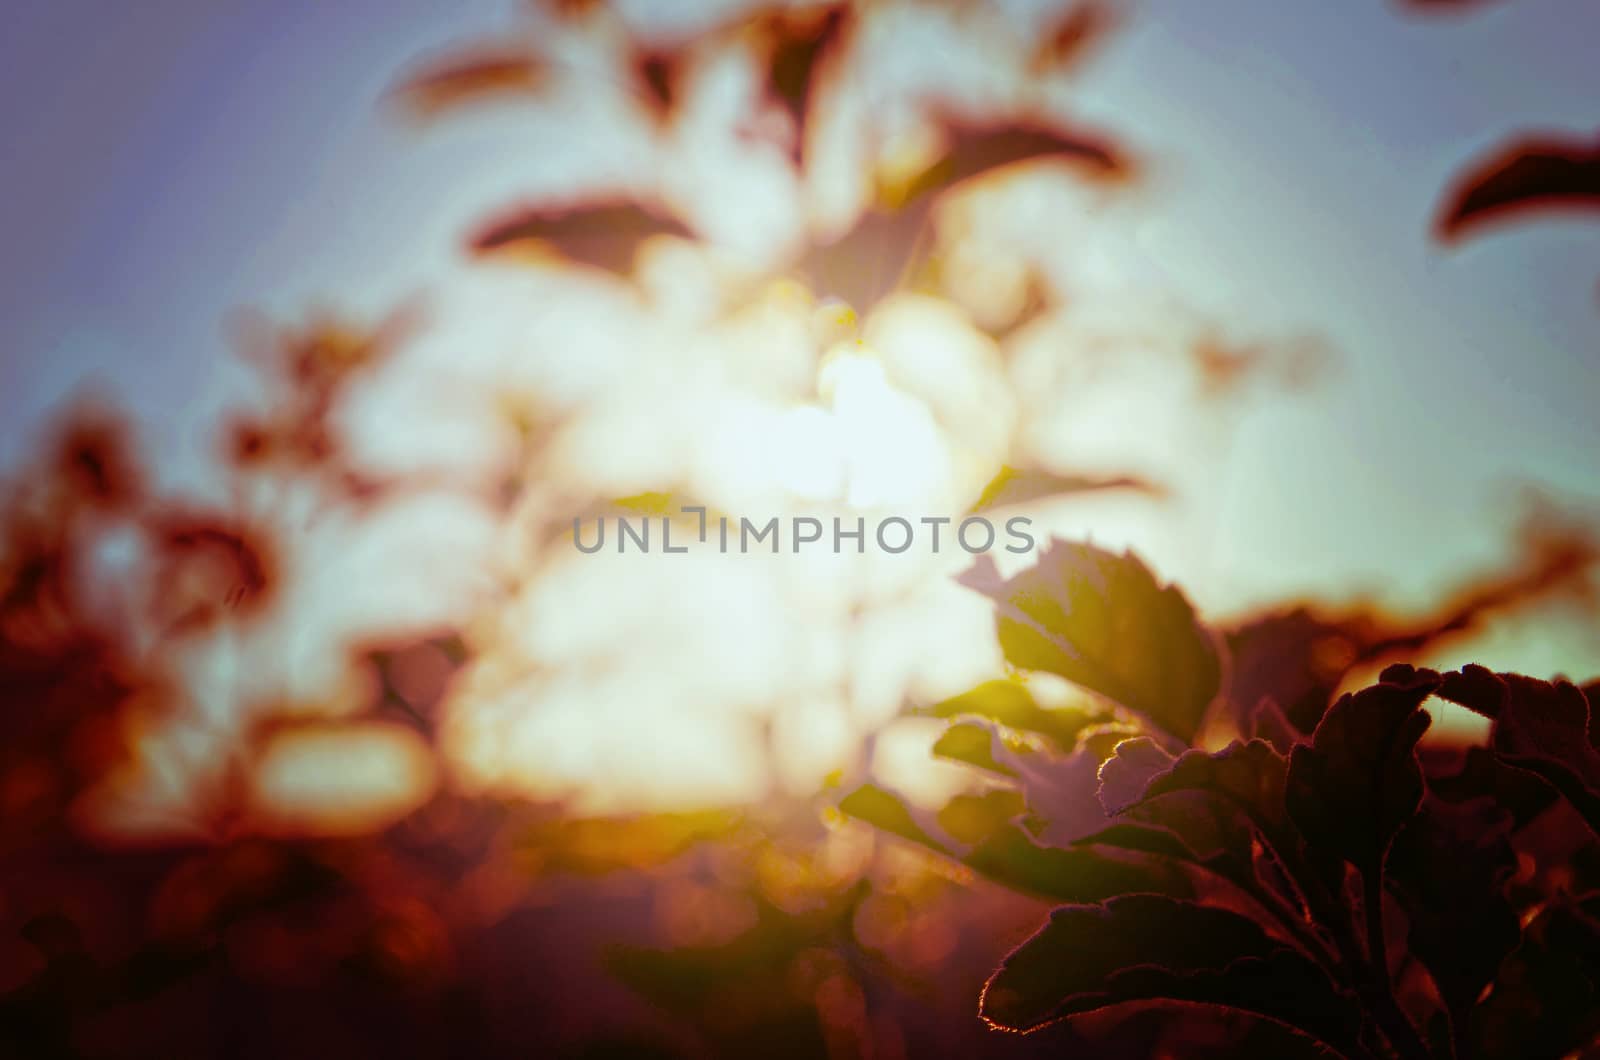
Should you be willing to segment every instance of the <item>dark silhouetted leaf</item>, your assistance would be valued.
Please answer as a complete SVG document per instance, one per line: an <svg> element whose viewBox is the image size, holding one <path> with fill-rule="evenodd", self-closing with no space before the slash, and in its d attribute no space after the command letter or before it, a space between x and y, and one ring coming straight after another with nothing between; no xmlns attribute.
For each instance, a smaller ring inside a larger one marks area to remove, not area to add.
<svg viewBox="0 0 1600 1060"><path fill-rule="evenodd" d="M1445 676L1439 695L1493 719L1490 747L1506 764L1535 773L1561 793L1600 835L1600 753L1590 741L1589 702L1582 691L1567 681L1549 682L1514 674L1498 674L1478 666L1471 666Z"/></svg>
<svg viewBox="0 0 1600 1060"><path fill-rule="evenodd" d="M1490 749L1470 746L1461 758L1459 768L1449 772L1428 772L1427 783L1430 793L1448 802L1460 803L1488 797L1512 816L1514 828L1520 829L1542 814L1558 797L1552 788L1535 774L1507 764Z"/></svg>
<svg viewBox="0 0 1600 1060"><path fill-rule="evenodd" d="M1287 717L1275 699L1266 697L1259 702L1249 716L1245 734L1253 739L1266 740L1279 754L1288 755L1295 744L1301 742L1305 735Z"/></svg>
<svg viewBox="0 0 1600 1060"><path fill-rule="evenodd" d="M1337 688L1354 667L1389 657L1414 655L1448 638L1478 630L1486 618L1536 603L1556 593L1586 587L1596 564L1597 549L1592 528L1557 519L1537 507L1524 520L1511 561L1467 580L1427 613L1405 619L1366 605L1328 616L1300 607L1255 618L1224 632L1231 662L1226 700L1237 709L1249 711L1265 697L1274 698L1295 728L1308 733L1316 727Z"/></svg>
<svg viewBox="0 0 1600 1060"><path fill-rule="evenodd" d="M1365 874L1381 871L1383 859L1394 837L1415 812L1425 789L1414 747L1431 721L1419 704L1439 686L1438 674L1393 666L1384 672L1378 684L1342 698L1328 710L1309 744L1295 747L1290 758L1285 793L1286 810L1309 844L1322 853L1352 863Z"/></svg>
<svg viewBox="0 0 1600 1060"><path fill-rule="evenodd" d="M1221 683L1221 665L1216 645L1178 589L1160 586L1142 562L1129 552L1119 556L1087 544L1071 544L1057 539L1040 555L1035 565L1001 580L990 556L984 556L960 581L996 601L999 639L1007 660L1017 667L1057 673L1142 715L1186 744L1192 742Z"/></svg>
<svg viewBox="0 0 1600 1060"><path fill-rule="evenodd" d="M1141 846L1116 848L1108 844L1086 842L1065 847L1039 845L1018 826L1004 826L975 845L962 861L974 870L1008 887L1060 902L1096 902L1119 895L1147 893L1186 898L1194 892L1189 875L1166 857L1145 856L1146 850L1169 855L1170 847L1153 848L1146 835Z"/></svg>
<svg viewBox="0 0 1600 1060"><path fill-rule="evenodd" d="M572 262L622 275L630 273L639 246L649 238L662 235L688 239L694 236L684 224L657 208L631 200L617 199L579 204L531 206L514 211L489 224L471 239L471 249L478 254L514 249L548 247Z"/></svg>
<svg viewBox="0 0 1600 1060"><path fill-rule="evenodd" d="M1579 208L1600 209L1600 144L1550 137L1531 137L1503 146L1459 176L1435 225L1439 238L1450 241L1497 221L1546 210Z"/></svg>
<svg viewBox="0 0 1600 1060"><path fill-rule="evenodd" d="M1298 843L1289 825L1283 800L1287 762L1269 744L1255 739L1212 753L1199 749L1189 750L1146 784L1141 796L1126 807L1116 819L1166 831L1182 843L1185 858L1240 888L1297 927L1306 920L1306 899L1284 862L1298 860Z"/></svg>
<svg viewBox="0 0 1600 1060"><path fill-rule="evenodd" d="M1296 951L1266 935L1258 925L1237 913L1154 895L1129 894L1100 905L1064 907L1055 911L1046 925L1009 956L986 985L979 1010L987 1021L1006 1029L1027 1031L1082 1013L1129 1002L1176 1001L1216 1005L1253 1013L1299 1030L1335 1048L1349 1048L1355 1041L1360 1022L1359 1012L1316 965Z"/></svg>
<svg viewBox="0 0 1600 1060"><path fill-rule="evenodd" d="M1521 943L1504 962L1490 991L1472 1014L1472 1039L1475 1055L1487 1058L1553 1058L1572 1055L1592 1045L1600 1026L1600 896L1590 894L1578 900L1559 895L1525 926Z"/></svg>
<svg viewBox="0 0 1600 1060"><path fill-rule="evenodd" d="M1430 796L1396 838L1389 855L1386 879L1407 914L1409 950L1427 966L1454 1022L1460 1025L1520 937L1519 920L1505 894L1505 885L1517 868L1516 857L1509 841L1512 821L1507 813L1485 798L1455 805Z"/></svg>

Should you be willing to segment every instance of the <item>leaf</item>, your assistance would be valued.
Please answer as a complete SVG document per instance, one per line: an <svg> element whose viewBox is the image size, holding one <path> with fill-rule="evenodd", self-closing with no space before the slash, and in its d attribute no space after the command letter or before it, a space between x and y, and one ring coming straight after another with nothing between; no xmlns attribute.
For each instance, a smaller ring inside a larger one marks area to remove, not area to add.
<svg viewBox="0 0 1600 1060"><path fill-rule="evenodd" d="M994 742L998 737L994 730L982 723L956 723L945 730L932 747L932 754L964 762L1007 777L1017 777L1017 771L996 758Z"/></svg>
<svg viewBox="0 0 1600 1060"><path fill-rule="evenodd" d="M853 21L852 13L847 5L837 3L827 5L807 19L797 18L789 11L768 21L767 93L788 115L795 131L791 157L797 166L803 162L809 118L816 92L817 72L828 56L843 49Z"/></svg>
<svg viewBox="0 0 1600 1060"><path fill-rule="evenodd" d="M1256 739L1247 743L1236 742L1213 754L1200 749L1189 750L1147 783L1140 797L1121 812L1117 819L1160 829L1174 836L1182 845L1185 857L1297 922L1305 920L1306 899L1284 862L1298 860L1298 846L1283 805L1287 762L1270 745Z"/></svg>
<svg viewBox="0 0 1600 1060"><path fill-rule="evenodd" d="M619 197L580 204L530 206L519 208L484 226L470 241L471 250L479 255L509 249L545 246L576 263L622 275L630 273L639 246L647 239L664 235L692 240L693 234L686 226L654 206Z"/></svg>
<svg viewBox="0 0 1600 1060"><path fill-rule="evenodd" d="M1080 733L1087 727L1108 719L1109 715L1083 709L1055 709L1042 706L1022 682L1008 679L986 682L963 694L944 700L915 712L938 718L952 718L967 714L988 718L1008 728L1045 737L1061 751L1070 751L1076 746Z"/></svg>
<svg viewBox="0 0 1600 1060"><path fill-rule="evenodd" d="M1558 797L1548 784L1533 773L1508 765L1495 753L1484 747L1468 747L1460 760L1460 769L1448 774L1429 772L1427 778L1428 792L1447 802L1460 803L1479 798L1489 798L1511 815L1514 829L1520 830L1542 814Z"/></svg>
<svg viewBox="0 0 1600 1060"><path fill-rule="evenodd" d="M1149 850L1168 855L1174 851L1147 838L1143 846L1126 849L1095 843L1058 847L1040 845L1015 822L995 820L998 803L987 806L983 815L996 827L979 837L969 831L958 837L956 827L944 835L945 814L941 813L937 822L924 819L892 794L869 783L846 796L839 804L840 811L957 861L1008 888L1058 901L1091 902L1126 893L1158 893L1187 898L1194 890L1184 869L1163 858L1148 856ZM959 826L977 822L980 815L966 814L964 806Z"/></svg>
<svg viewBox="0 0 1600 1060"><path fill-rule="evenodd" d="M1548 682L1516 674L1497 674L1477 665L1445 676L1439 695L1493 719L1489 746L1502 762L1538 775L1567 799L1600 835L1600 753L1590 741L1590 704L1582 691L1567 681Z"/></svg>
<svg viewBox="0 0 1600 1060"><path fill-rule="evenodd" d="M1438 687L1439 675L1398 665L1384 671L1378 684L1341 698L1327 711L1309 744L1295 747L1290 758L1285 793L1286 812L1310 845L1321 853L1342 859L1366 873L1379 871L1394 836L1416 811L1425 789L1414 747L1431 721L1419 704Z"/></svg>
<svg viewBox="0 0 1600 1060"><path fill-rule="evenodd" d="M1437 237L1450 242L1490 224L1531 213L1559 209L1600 209L1600 143L1537 135L1503 145L1491 155L1471 165L1453 184L1436 224Z"/></svg>
<svg viewBox="0 0 1600 1060"><path fill-rule="evenodd" d="M1275 699L1264 697L1249 714L1246 735L1253 739L1260 739L1265 741L1281 754L1286 755L1290 753L1294 745L1301 742L1304 734L1289 720Z"/></svg>
<svg viewBox="0 0 1600 1060"><path fill-rule="evenodd" d="M838 807L841 812L939 853L954 856L951 850L944 842L935 838L898 797L874 784L864 784L843 798Z"/></svg>
<svg viewBox="0 0 1600 1060"><path fill-rule="evenodd" d="M1045 27L1041 42L1033 55L1032 66L1036 72L1057 72L1078 66L1102 44L1120 24L1120 17L1112 5L1101 0L1080 0L1052 25Z"/></svg>
<svg viewBox="0 0 1600 1060"><path fill-rule="evenodd" d="M1494 978L1503 958L1519 943L1520 921L1506 896L1506 885L1518 866L1509 838L1513 824L1510 815L1486 798L1455 805L1429 795L1418 813L1399 833L1389 855L1386 879L1407 914L1409 951L1427 966L1455 1025L1462 1025L1482 991Z"/></svg>
<svg viewBox="0 0 1600 1060"><path fill-rule="evenodd" d="M529 96L544 86L545 68L543 61L528 48L496 46L476 48L429 64L403 80L394 91L399 102L419 117L432 118L446 111L495 98Z"/></svg>
<svg viewBox="0 0 1600 1060"><path fill-rule="evenodd" d="M1176 587L1162 586L1134 554L1117 555L1087 544L1071 544L1056 538L1033 565L1008 579L1001 579L990 556L985 555L959 581L996 601L998 638L1008 662L1023 669L1042 670L1058 674L1140 714L1185 744L1192 742L1221 683L1221 661L1212 635L1197 621L1187 600Z"/></svg>
<svg viewBox="0 0 1600 1060"><path fill-rule="evenodd" d="M1034 818L1043 824L1037 834L1046 844L1065 845L1105 826L1107 819L1096 796L1099 783L1097 774L1103 758L1093 747L1082 744L1066 754L1012 747L990 723L966 722L954 724L936 742L933 753L969 764L1017 783ZM1115 736L1119 742L1128 736L1119 730Z"/></svg>
<svg viewBox="0 0 1600 1060"><path fill-rule="evenodd" d="M978 794L957 794L937 813L937 821L945 832L962 843L975 844L1021 817L1027 809L1020 792L997 788Z"/></svg>
<svg viewBox="0 0 1600 1060"><path fill-rule="evenodd" d="M1107 844L1083 843L1062 847L1040 845L1016 825L1002 827L976 844L961 861L983 875L1010 888L1057 901L1070 902L1094 902L1138 892L1188 898L1194 888L1186 871L1166 858L1146 856L1146 852L1116 848Z"/></svg>
<svg viewBox="0 0 1600 1060"><path fill-rule="evenodd" d="M1491 990L1474 1011L1471 1029L1475 1055L1488 1058L1552 1058L1571 1055L1592 1044L1600 1027L1600 895L1590 894L1577 900L1559 895L1525 926L1521 943L1505 961Z"/></svg>
<svg viewBox="0 0 1600 1060"><path fill-rule="evenodd" d="M1171 769L1174 757L1146 736L1122 741L1117 746L1112 756L1103 762L1098 771L1098 800L1108 814L1115 815L1141 799L1152 778Z"/></svg>
<svg viewBox="0 0 1600 1060"><path fill-rule="evenodd" d="M1019 469L1006 466L991 480L970 510L969 514L1042 500L1051 500L1088 493L1123 490L1155 496L1163 494L1161 488L1139 478L1131 476L1098 476L1074 474L1062 474L1039 468Z"/></svg>
<svg viewBox="0 0 1600 1060"><path fill-rule="evenodd" d="M1251 716L1263 700L1271 699L1285 718L1298 732L1308 733L1315 729L1342 679L1364 650L1364 639L1341 622L1326 620L1301 608L1260 616L1224 633L1231 663L1226 700L1247 715L1240 728L1252 725Z"/></svg>
<svg viewBox="0 0 1600 1060"><path fill-rule="evenodd" d="M1268 834L1281 833L1288 822L1284 804L1287 764L1283 756L1261 739L1245 742L1236 741L1216 753L1194 748L1178 757L1166 771L1152 778L1143 794L1144 801L1179 791L1201 791L1213 793L1243 810Z"/></svg>
<svg viewBox="0 0 1600 1060"><path fill-rule="evenodd" d="M1056 910L1043 928L1009 955L985 986L979 1012L991 1024L1009 1030L1030 1031L1072 1016L1130 1002L1176 1001L1214 1005L1249 1012L1294 1028L1338 1049L1353 1045L1360 1025L1359 1013L1315 964L1291 948L1267 936L1256 923L1236 913L1155 895L1133 894L1110 899L1102 905L1071 905Z"/></svg>
<svg viewBox="0 0 1600 1060"><path fill-rule="evenodd" d="M944 111L933 116L946 142L941 156L902 192L902 201L910 202L940 193L959 184L1019 163L1042 161L1065 161L1073 163L1084 175L1099 181L1122 180L1131 174L1133 166L1120 147L1106 136L1082 130L1069 130L1033 120L984 121Z"/></svg>
<svg viewBox="0 0 1600 1060"><path fill-rule="evenodd" d="M1065 132L1032 122L984 123L945 114L936 116L945 135L945 147L939 159L901 189L865 210L846 231L813 240L801 254L794 267L818 298L839 298L863 316L887 295L902 287L927 255L931 244L929 219L937 196L960 183L1012 164L1033 160L1066 159L1077 162L1084 171L1099 179L1121 178L1130 166L1110 142L1087 134Z"/></svg>

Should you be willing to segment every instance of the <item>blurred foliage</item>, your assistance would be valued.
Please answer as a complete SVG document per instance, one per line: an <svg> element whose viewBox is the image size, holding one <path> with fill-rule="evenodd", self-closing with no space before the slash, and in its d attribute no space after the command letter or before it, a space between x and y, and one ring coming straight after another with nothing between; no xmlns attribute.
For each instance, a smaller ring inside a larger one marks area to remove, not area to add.
<svg viewBox="0 0 1600 1060"><path fill-rule="evenodd" d="M351 646L358 686L333 720L294 702L257 713L190 812L160 843L135 843L107 822L151 759L147 734L185 704L184 646L250 624L291 585L275 515L305 492L315 514L368 511L412 490L483 489L500 510L515 509L557 412L519 418L520 462L492 487L367 469L345 435L341 412L422 322L409 307L369 325L322 314L289 326L245 318L239 344L261 372L261 401L222 424L225 499L166 495L116 411L79 405L7 488L0 529L0 1052L20 1057L319 1056L1191 1056L1557 1057L1587 1048L1600 1027L1600 755L1595 690L1468 667L1446 675L1396 664L1360 691L1368 672L1560 595L1589 599L1597 553L1591 530L1537 513L1507 568L1483 572L1420 617L1306 603L1210 625L1136 557L1058 541L1010 580L981 565L966 580L995 599L999 642L1016 673L908 712L948 724L933 752L972 783L930 810L873 781L753 808L587 817L562 804L464 795L441 783L395 812L326 829L262 814L260 766L284 737L356 733L435 755L440 706L474 663L479 631L456 627ZM657 128L673 124L695 66L720 49L748 51L760 65L762 101L744 133L779 150L800 177L818 160L815 118L843 88L837 71L880 4L760 7L681 39L642 36L604 4L543 4L511 33L422 64L394 90L399 107L428 123L486 104L539 105L556 79L562 33L621 41L620 75ZM1064 178L1115 191L1138 176L1136 157L1117 137L1038 113L967 112L938 99L923 114L934 135L911 159L869 158L871 198L842 230L814 230L734 286L733 300L778 277L849 305L838 326L850 331L887 295L908 288L958 301L960 280L934 253L938 211L961 186L1016 165L1057 164ZM630 284L643 243L697 237L692 219L639 188L595 187L579 198L518 204L468 235L471 253L556 261ZM1534 208L1596 202L1593 151L1580 142L1522 141L1463 176L1438 221L1445 239ZM1123 18L1112 6L1069 4L1007 53L1031 78L1070 78ZM1111 489L1160 494L1143 476L1053 470L1019 462L1000 468L973 511ZM1209 339L1191 351L1210 395L1259 372L1302 384L1315 351L1271 351ZM1491 720L1484 744L1427 740L1429 696L1456 702ZM1012 309L980 324L1000 344L1052 307L1058 294L1034 279ZM683 499L663 489L607 503L606 510L664 513ZM1079 698L1056 702L1037 670L1073 683Z"/></svg>

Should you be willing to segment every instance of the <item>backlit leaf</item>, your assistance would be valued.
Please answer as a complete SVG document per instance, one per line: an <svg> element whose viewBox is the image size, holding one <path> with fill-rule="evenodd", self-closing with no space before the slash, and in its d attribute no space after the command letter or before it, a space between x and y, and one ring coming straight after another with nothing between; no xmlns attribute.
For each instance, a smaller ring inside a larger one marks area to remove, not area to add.
<svg viewBox="0 0 1600 1060"><path fill-rule="evenodd" d="M1004 580L987 554L960 581L996 601L998 638L1008 661L1019 668L1054 672L1140 714L1187 745L1195 736L1221 683L1221 663L1215 642L1178 589L1160 585L1146 566L1131 553L1117 555L1087 544L1071 544L1057 539L1039 556L1036 564Z"/></svg>
<svg viewBox="0 0 1600 1060"><path fill-rule="evenodd" d="M1477 665L1446 675L1438 694L1493 719L1490 746L1504 763L1537 774L1569 800L1600 835L1600 751L1590 742L1590 705L1582 690L1566 681L1549 682L1514 674L1497 674Z"/></svg>
<svg viewBox="0 0 1600 1060"><path fill-rule="evenodd" d="M1044 927L1009 956L985 986L980 1009L985 1019L1002 1028L1026 1032L1078 1014L1129 1002L1176 1001L1218 1005L1251 1013L1289 1025L1339 1049L1354 1042L1360 1020L1357 1011L1312 961L1268 936L1252 920L1233 912L1150 894L1131 894L1111 899L1102 905L1071 905L1056 910Z"/></svg>

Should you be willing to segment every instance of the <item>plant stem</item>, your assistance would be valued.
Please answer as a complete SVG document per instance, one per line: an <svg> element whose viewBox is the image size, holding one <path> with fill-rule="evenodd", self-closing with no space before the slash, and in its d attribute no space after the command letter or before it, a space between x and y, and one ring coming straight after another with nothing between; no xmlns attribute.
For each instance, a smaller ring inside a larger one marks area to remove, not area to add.
<svg viewBox="0 0 1600 1060"><path fill-rule="evenodd" d="M1394 999L1388 966L1386 935L1384 926L1381 864L1375 871L1362 871L1364 912L1369 970L1372 981L1368 999L1374 1016L1385 1035L1403 1057L1425 1060L1431 1055L1414 1027Z"/></svg>

